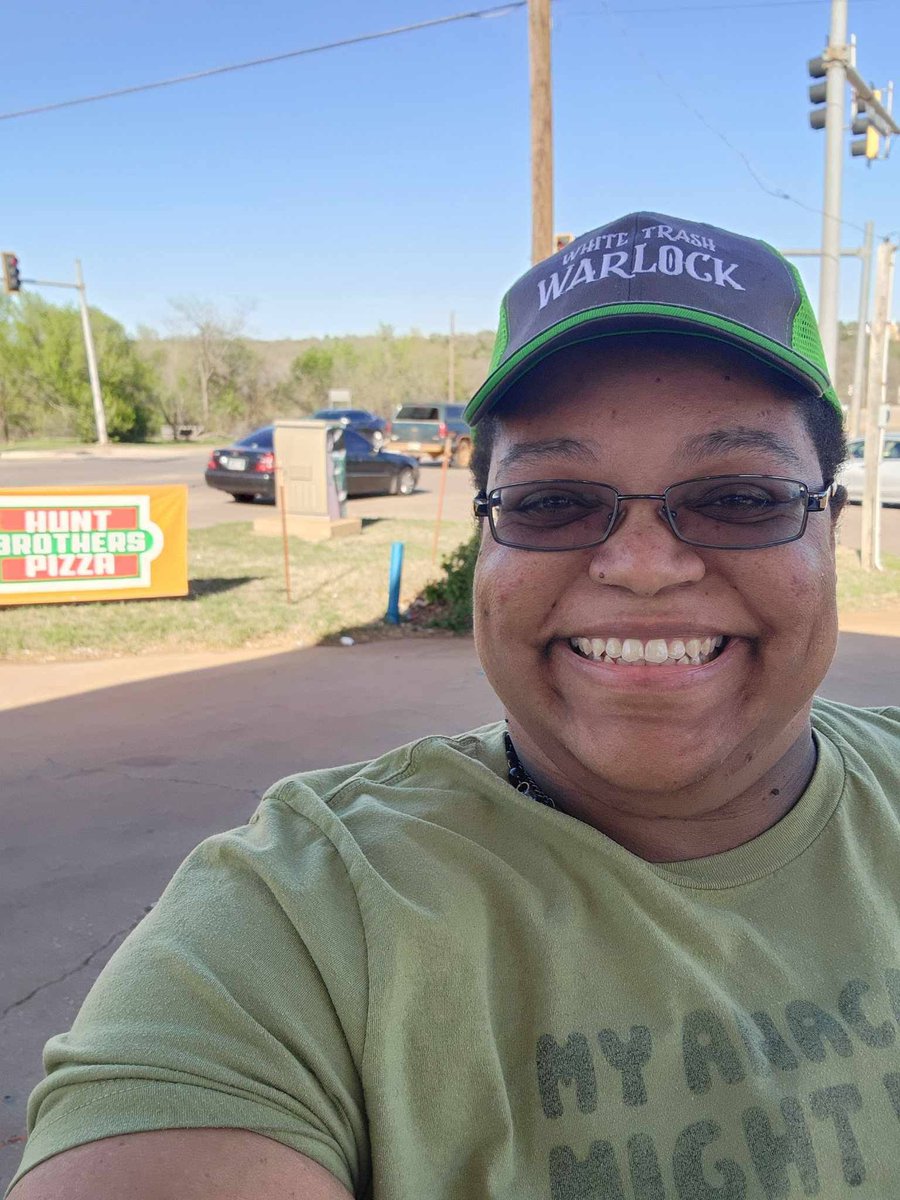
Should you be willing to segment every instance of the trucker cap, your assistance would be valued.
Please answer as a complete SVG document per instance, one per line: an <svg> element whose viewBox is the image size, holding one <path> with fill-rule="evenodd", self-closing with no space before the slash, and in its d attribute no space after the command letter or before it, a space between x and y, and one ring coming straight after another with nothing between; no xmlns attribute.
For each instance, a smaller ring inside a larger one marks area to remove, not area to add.
<svg viewBox="0 0 900 1200"><path fill-rule="evenodd" d="M813 311L796 267L769 244L708 225L649 212L633 213L583 235L531 269L512 285L502 301L498 330L488 377L467 405L464 418L473 426L495 407L508 389L543 359L566 346L603 337L652 333L678 333L726 343L783 372L841 411L839 400L830 380Z"/></svg>

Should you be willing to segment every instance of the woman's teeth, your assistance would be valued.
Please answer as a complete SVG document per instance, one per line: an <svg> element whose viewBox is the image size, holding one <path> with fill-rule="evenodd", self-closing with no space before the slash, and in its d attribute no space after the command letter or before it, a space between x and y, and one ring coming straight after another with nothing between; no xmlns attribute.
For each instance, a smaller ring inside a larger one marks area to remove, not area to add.
<svg viewBox="0 0 900 1200"><path fill-rule="evenodd" d="M713 637L639 640L634 638L570 638L570 644L577 653L586 658L605 663L628 664L642 663L653 665L701 665L716 658L726 639L724 634Z"/></svg>

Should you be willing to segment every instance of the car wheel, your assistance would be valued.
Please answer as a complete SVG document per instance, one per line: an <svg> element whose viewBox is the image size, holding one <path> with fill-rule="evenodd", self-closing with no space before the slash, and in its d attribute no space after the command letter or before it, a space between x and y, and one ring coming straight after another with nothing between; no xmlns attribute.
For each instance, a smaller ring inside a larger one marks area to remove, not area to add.
<svg viewBox="0 0 900 1200"><path fill-rule="evenodd" d="M234 495L234 500L239 503L252 503L255 499L255 494L239 493Z"/></svg>
<svg viewBox="0 0 900 1200"><path fill-rule="evenodd" d="M470 440L464 440L459 442L453 455L452 460L452 466L459 468L468 468L470 464L472 455L472 448Z"/></svg>
<svg viewBox="0 0 900 1200"><path fill-rule="evenodd" d="M406 495L411 495L414 491L417 483L415 472L410 468L403 468L395 478L395 494Z"/></svg>

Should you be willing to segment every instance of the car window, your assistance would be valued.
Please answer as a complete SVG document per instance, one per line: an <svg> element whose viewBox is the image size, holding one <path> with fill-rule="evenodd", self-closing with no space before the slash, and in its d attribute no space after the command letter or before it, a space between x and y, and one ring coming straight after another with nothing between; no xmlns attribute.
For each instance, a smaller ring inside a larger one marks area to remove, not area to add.
<svg viewBox="0 0 900 1200"><path fill-rule="evenodd" d="M349 428L344 430L344 444L345 448L348 453L359 454L371 453L373 448L370 442L360 434Z"/></svg>
<svg viewBox="0 0 900 1200"><path fill-rule="evenodd" d="M848 457L852 459L862 459L864 452L864 441L861 439L851 441L848 445Z"/></svg>
<svg viewBox="0 0 900 1200"><path fill-rule="evenodd" d="M900 459L900 440L894 441L886 441L884 453L884 457L892 459Z"/></svg>
<svg viewBox="0 0 900 1200"><path fill-rule="evenodd" d="M446 408L446 413L447 419L451 419L458 420L463 418L463 414L465 410L464 406L456 405L448 405Z"/></svg>
<svg viewBox="0 0 900 1200"><path fill-rule="evenodd" d="M439 419L438 407L434 406L427 406L405 405L399 408L395 419L399 421L433 421Z"/></svg>
<svg viewBox="0 0 900 1200"><path fill-rule="evenodd" d="M274 427L269 426L256 430L246 436L242 439L234 443L236 447L244 449L253 449L272 450L274 445L273 441Z"/></svg>

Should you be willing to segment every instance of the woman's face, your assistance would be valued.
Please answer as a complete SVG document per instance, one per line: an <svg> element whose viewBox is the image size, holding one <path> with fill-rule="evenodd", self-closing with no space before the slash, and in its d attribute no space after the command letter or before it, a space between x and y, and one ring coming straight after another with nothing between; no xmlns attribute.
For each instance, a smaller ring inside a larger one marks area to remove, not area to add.
<svg viewBox="0 0 900 1200"><path fill-rule="evenodd" d="M699 549L677 540L653 500L625 501L621 520L607 541L591 548L540 553L496 544L485 520L475 580L475 634L481 664L507 711L516 748L549 779L582 795L617 796L620 804L644 815L710 810L717 794L729 795L735 779L759 778L808 730L810 700L831 662L837 638L832 514L811 512L803 538L781 546L741 551ZM624 341L603 350L564 352L540 365L518 388L516 407L501 423L492 458L489 488L544 479L579 479L608 483L623 493L661 493L674 482L702 476L750 473L796 478L818 491L824 483L811 437L795 404L750 365L723 349L664 351ZM666 664L595 657L595 647L577 639L654 644L667 643ZM668 662L677 642L725 638L720 651L699 665Z"/></svg>

